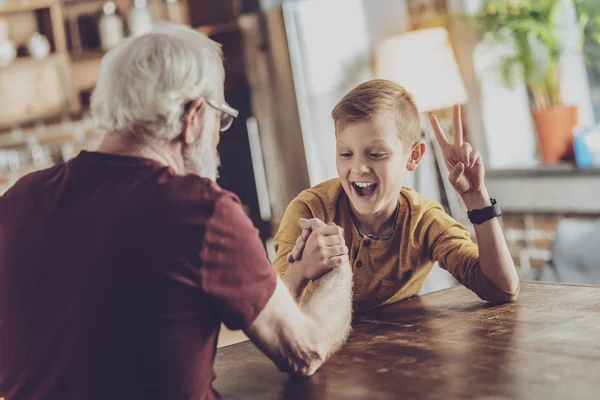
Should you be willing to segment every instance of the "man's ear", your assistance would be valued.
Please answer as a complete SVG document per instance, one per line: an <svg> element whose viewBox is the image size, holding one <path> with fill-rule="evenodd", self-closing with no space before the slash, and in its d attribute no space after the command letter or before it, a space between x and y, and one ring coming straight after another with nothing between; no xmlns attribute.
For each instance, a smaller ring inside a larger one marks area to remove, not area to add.
<svg viewBox="0 0 600 400"><path fill-rule="evenodd" d="M200 97L187 104L184 119L184 124L182 132L182 138L185 144L192 144L196 140L194 132L200 132L202 129L202 124L204 120L203 115L206 109L206 101L204 97Z"/></svg>
<svg viewBox="0 0 600 400"><path fill-rule="evenodd" d="M406 166L407 170L412 172L416 169L423 157L427 147L425 141L419 141L413 145L409 159Z"/></svg>

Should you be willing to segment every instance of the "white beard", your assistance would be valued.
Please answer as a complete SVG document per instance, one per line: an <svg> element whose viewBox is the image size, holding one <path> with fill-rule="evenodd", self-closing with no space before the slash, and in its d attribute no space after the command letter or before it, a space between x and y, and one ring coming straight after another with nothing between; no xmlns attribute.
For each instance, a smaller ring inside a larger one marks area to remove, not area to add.
<svg viewBox="0 0 600 400"><path fill-rule="evenodd" d="M216 181L219 176L218 170L220 166L220 157L218 152L212 143L212 138L208 135L205 137L201 137L199 144L191 148L185 149L183 155L184 165L187 173L193 174Z"/></svg>

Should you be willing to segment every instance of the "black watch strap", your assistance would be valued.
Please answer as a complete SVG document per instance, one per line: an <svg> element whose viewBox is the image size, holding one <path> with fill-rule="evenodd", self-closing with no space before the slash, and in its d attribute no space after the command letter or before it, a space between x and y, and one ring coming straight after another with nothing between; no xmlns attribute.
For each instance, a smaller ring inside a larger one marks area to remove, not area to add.
<svg viewBox="0 0 600 400"><path fill-rule="evenodd" d="M477 209L468 211L468 217L471 223L479 225L493 218L501 216L502 212L499 205L495 199L490 198L492 205L481 209Z"/></svg>

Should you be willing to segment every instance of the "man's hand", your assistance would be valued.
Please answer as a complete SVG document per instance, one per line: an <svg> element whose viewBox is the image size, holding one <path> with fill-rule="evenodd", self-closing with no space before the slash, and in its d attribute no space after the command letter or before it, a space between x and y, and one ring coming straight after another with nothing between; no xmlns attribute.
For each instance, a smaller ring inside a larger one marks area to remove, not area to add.
<svg viewBox="0 0 600 400"><path fill-rule="evenodd" d="M435 132L437 140L442 150L448 170L450 171L448 179L460 196L464 198L467 197L481 196L485 192L484 181L485 172L480 152L476 150L468 143L463 141L463 134L461 116L461 109L459 105L455 105L453 110L454 116L453 143L449 142L438 121L434 114L431 117L431 122Z"/></svg>

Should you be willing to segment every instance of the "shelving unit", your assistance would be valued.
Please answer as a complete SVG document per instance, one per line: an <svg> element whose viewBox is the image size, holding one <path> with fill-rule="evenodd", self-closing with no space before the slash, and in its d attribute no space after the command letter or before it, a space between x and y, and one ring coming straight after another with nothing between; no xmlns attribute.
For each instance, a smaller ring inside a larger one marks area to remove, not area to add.
<svg viewBox="0 0 600 400"><path fill-rule="evenodd" d="M207 25L194 28L196 30L208 36L213 36L221 34L238 32L240 28L238 23L234 21L234 22L223 23L219 24Z"/></svg>
<svg viewBox="0 0 600 400"><path fill-rule="evenodd" d="M26 0L18 1L12 0L0 5L0 15L22 12L33 11L45 8L49 8L59 2L55 0Z"/></svg>
<svg viewBox="0 0 600 400"><path fill-rule="evenodd" d="M67 61L64 65L65 71L60 75L68 77L66 83L61 77L61 81L71 92L68 100L69 110L57 110L61 114L67 113L76 114L81 113L83 107L80 98L80 93L90 91L93 87L97 78L100 62L105 52L99 49L90 49L78 47L70 48L74 43L73 34L78 35L83 34L77 29L69 35L67 28L73 31L73 26L78 24L77 19L79 15L96 15L101 9L106 0L5 0L0 6L0 21L15 21L14 24L20 24L23 19L30 24L37 24L37 27L31 27L30 32L37 31L49 38L52 54L48 59L38 60L33 58L19 57L10 65L0 69L0 81L9 82L19 79L23 80L23 74L17 74L19 68L26 66L31 74L38 74L33 66L37 64L40 70L44 69L52 56L63 55ZM12 125L23 125L49 116L24 112L13 116ZM163 0L149 0L148 2L154 17L159 20L169 15ZM121 15L125 19L132 0L113 0L117 6ZM12 126L6 124L11 116L3 115L0 109L0 135ZM23 81L24 86L36 84L36 78ZM180 9L187 10L187 0L182 0L179 4ZM33 108L44 109L49 106L40 104ZM32 98L29 103L33 104L40 99ZM24 89L25 93L35 92L36 90ZM46 88L38 87L37 91L43 92ZM6 101L4 97L0 91L0 100ZM22 38L16 45L23 45ZM31 17L26 16L31 13Z"/></svg>
<svg viewBox="0 0 600 400"><path fill-rule="evenodd" d="M12 14L27 12L35 12L41 25L40 27L51 41L52 47L55 52L67 53L67 46L62 11L62 6L60 0L8 0L0 6L0 17L8 17Z"/></svg>
<svg viewBox="0 0 600 400"><path fill-rule="evenodd" d="M38 26L38 31L49 38L51 44L52 52L51 58L61 54L67 58L68 62L65 66L65 74L68 80L64 83L72 92L68 100L71 114L82 112L82 105L80 99L80 93L90 91L93 87L98 76L100 62L105 52L99 49L69 49L69 43L74 39L68 40L69 33L66 28L76 31L70 35L80 33L77 29L73 29L73 24L77 24L78 15L98 13L106 0L6 0L0 7L0 18L11 18L11 14L34 13ZM221 23L211 24L194 28L208 36L222 36L239 32L239 25L235 20ZM9 66L0 69L0 81L3 76L12 74L21 67L38 64L41 69L49 60L37 60L33 58L20 57ZM39 115L27 113L20 116L15 116L14 124L19 125L47 117L47 115ZM154 14L160 14L163 18L169 13L165 10L156 11L160 6L165 7L162 0L149 0L149 6ZM113 0L117 6L121 15L125 18L132 0ZM186 1L180 1L179 6L181 11L187 16L188 5ZM0 134L11 127L1 124L8 118L2 118L0 110ZM199 6L194 3L192 8L197 11ZM27 84L34 84L34 80L30 80ZM43 92L43 87L38 89Z"/></svg>
<svg viewBox="0 0 600 400"><path fill-rule="evenodd" d="M35 146L43 147L44 151L53 155L48 161L60 162L61 146L68 145L77 150L89 146L93 147L98 137L91 127L91 122L83 104L96 83L102 58L106 53L99 49L87 48L93 40L81 40L87 31L87 20L79 17L88 15L91 24L106 0L6 0L0 7L0 19L29 23L33 26L25 32L38 31L50 39L52 53L47 58L40 60L28 57L19 57L10 65L0 69L0 103L9 102L14 106L11 113L4 116L0 109L0 194L20 176L32 169L43 168L43 164L29 165ZM223 46L227 71L226 96L233 106L241 110L240 120L233 126L231 134L224 137L221 151L226 154L229 161L223 164L221 184L239 193L265 238L270 234L268 225L256 217L258 213L250 156L246 152L248 146L245 119L250 115L249 88L245 75L241 31L237 19L226 15L237 15L227 2L233 4L239 0L179 0L179 13L168 12L164 0L147 0L155 20L161 20L177 14L185 18L184 24L192 20L196 30L214 38ZM6 170L2 165L2 156L8 152L18 152L22 160L18 170ZM126 23L129 8L133 0L113 0ZM61 69L56 73L62 86L59 91L56 85L42 85L51 78L50 66ZM35 103L39 100L60 102L61 107L54 108ZM49 99L46 93L65 93L65 99ZM236 177L236 171L241 169L249 173L241 180ZM15 110L22 114L10 122L8 117L14 117ZM26 35L21 35L16 44L22 44ZM63 126L61 120L74 121ZM73 35L80 35L78 40L74 40ZM20 130L13 130L18 125ZM81 134L74 135L75 130Z"/></svg>
<svg viewBox="0 0 600 400"><path fill-rule="evenodd" d="M6 0L0 7L0 17L7 21L14 16L25 13L34 13L38 31L47 37L51 46L51 54L44 59L37 59L30 57L19 57L9 65L0 69L0 80L2 89L0 93L0 103L8 105L0 110L0 127L9 128L11 124L21 124L49 117L53 115L68 113L73 103L73 95L71 91L68 51L62 13L61 0Z"/></svg>

